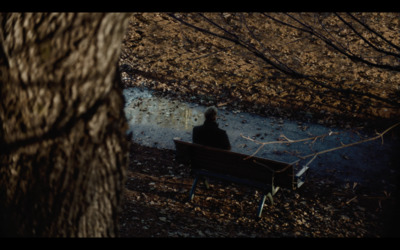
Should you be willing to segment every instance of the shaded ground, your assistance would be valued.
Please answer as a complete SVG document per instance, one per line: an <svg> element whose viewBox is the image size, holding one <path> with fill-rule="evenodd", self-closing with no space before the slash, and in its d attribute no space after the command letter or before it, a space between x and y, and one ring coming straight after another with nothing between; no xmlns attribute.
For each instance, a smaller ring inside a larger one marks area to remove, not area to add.
<svg viewBox="0 0 400 250"><path fill-rule="evenodd" d="M261 220L257 220L255 216L259 201L260 195L255 189L242 186L210 181L210 190L206 190L203 184L198 186L193 202L188 202L188 196L193 179L187 166L178 164L174 159L174 150L158 149L132 144L130 155L131 160L127 177L125 194L123 200L123 210L120 217L120 231L121 237L280 237L371 237L400 236L399 231L395 227L398 217L393 211L395 203L394 193L389 193L382 189L359 185L354 183L340 184L315 176L311 173L302 188L298 190L290 190L282 189L275 195L275 205L265 204Z"/></svg>

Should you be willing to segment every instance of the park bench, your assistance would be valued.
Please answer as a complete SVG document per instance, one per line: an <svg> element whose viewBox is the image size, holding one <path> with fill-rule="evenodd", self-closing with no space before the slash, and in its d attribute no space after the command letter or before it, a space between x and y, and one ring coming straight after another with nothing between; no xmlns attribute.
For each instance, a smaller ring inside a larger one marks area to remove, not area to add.
<svg viewBox="0 0 400 250"><path fill-rule="evenodd" d="M207 189L208 185L206 178L214 178L224 181L247 185L258 189L262 191L262 195L256 217L260 218L267 196L273 205L273 197L280 188L288 188L292 189L299 188L304 182L305 174L309 168L304 167L296 174L294 174L294 167L299 161L291 163L286 163L258 157L250 157L247 155L230 151L214 148L182 141L174 138L176 153L176 159L178 162L190 165L195 178L189 194L189 201L193 199L197 183L200 179L204 179Z"/></svg>

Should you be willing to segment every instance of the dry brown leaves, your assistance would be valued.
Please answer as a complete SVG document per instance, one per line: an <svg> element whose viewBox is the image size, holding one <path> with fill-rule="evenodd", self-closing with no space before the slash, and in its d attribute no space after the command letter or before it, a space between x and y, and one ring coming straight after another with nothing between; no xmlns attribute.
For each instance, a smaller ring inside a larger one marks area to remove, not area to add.
<svg viewBox="0 0 400 250"><path fill-rule="evenodd" d="M193 201L189 203L188 198L193 179L188 168L175 162L174 157L174 152L170 150L162 150L134 145L131 151L131 164L129 168L123 202L123 209L120 219L121 237L279 237L380 237L385 236L385 215L391 201L390 194L374 191L365 186L355 183L349 183L342 185L326 179L320 179L311 176L300 190L290 190L282 189L275 195L275 205L265 204L261 220L256 219L256 212L261 195L257 190L243 186L209 181L211 189L207 190L204 185L199 184Z"/></svg>
<svg viewBox="0 0 400 250"><path fill-rule="evenodd" d="M234 44L193 30L180 24L165 13L138 13L131 16L129 29L124 41L120 64L128 64L137 71L129 83L134 86L143 85L169 94L210 100L213 104L225 103L236 106L246 106L258 113L272 112L276 114L281 110L291 110L318 114L328 123L334 123L338 116L354 118L391 118L398 117L400 110L366 97L358 98L330 91L304 80L295 80L273 69L257 58L253 54ZM346 88L376 94L385 98L395 98L399 95L398 84L400 75L396 72L368 68L353 62L332 50L320 41L296 30L277 24L261 15L248 13L206 13L207 17L221 25L229 31L240 35L243 40L247 39L259 49L271 54L279 61L307 75L313 75L337 88ZM365 55L367 51L357 39L333 16L318 16L314 13L301 14L302 20L323 22L325 29L333 31L328 35L334 36L334 40L341 44L349 44L349 50ZM378 20L369 24L373 27L382 24L379 30L398 42L390 33L399 28L399 23L390 21L396 17L389 13L385 15L377 15L372 20ZM188 20L202 27L220 33L216 28L206 23L194 13L181 14ZM272 13L275 17L287 21L278 13ZM381 58L382 63L391 58ZM319 32L326 32L320 27ZM370 58L376 58L371 53Z"/></svg>

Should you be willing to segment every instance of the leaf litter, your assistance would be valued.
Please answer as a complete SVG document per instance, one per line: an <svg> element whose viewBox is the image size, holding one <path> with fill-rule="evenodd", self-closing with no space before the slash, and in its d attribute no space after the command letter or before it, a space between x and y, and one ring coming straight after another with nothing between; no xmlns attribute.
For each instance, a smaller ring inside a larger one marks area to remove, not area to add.
<svg viewBox="0 0 400 250"><path fill-rule="evenodd" d="M384 191L356 183L348 183L344 185L328 180L319 178L310 174L306 183L301 189L295 190L281 189L276 195L274 206L266 202L260 221L255 217L261 193L252 188L240 185L221 183L209 179L210 188L208 191L202 183L197 188L194 200L189 203L188 198L193 179L188 167L175 161L174 151L169 149L158 149L132 143L130 154L131 161L129 166L120 220L120 237L161 237L210 238L243 237L247 238L266 237L383 237L387 234L388 220L394 200Z"/></svg>

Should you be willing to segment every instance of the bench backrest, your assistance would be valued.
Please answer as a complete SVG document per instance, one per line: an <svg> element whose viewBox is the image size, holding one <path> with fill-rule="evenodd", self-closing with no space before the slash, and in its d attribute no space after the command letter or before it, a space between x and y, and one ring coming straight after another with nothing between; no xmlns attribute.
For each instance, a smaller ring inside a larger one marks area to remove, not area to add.
<svg viewBox="0 0 400 250"><path fill-rule="evenodd" d="M293 165L288 163L270 160L268 159L256 157L250 157L247 155L234 152L200 145L178 140L174 140L176 148L176 156L178 161L185 163L190 163L193 169L203 169L217 173L229 175L254 181L269 183L273 180L275 185L280 187L293 188L294 186L294 180Z"/></svg>

